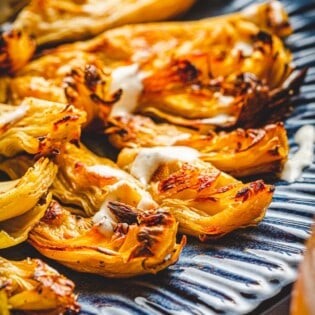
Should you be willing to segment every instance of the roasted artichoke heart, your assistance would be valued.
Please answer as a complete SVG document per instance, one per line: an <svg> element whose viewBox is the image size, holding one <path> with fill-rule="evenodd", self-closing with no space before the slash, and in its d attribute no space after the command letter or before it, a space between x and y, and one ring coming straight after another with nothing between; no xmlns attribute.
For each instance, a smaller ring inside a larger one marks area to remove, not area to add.
<svg viewBox="0 0 315 315"><path fill-rule="evenodd" d="M89 217L95 214L100 208L106 198L113 198L117 201L122 201L134 207L137 206L146 210L156 207L157 205L152 199L150 195L145 191L140 183L128 173L120 170L114 162L106 158L98 156L89 150L82 144L78 147L69 143L62 155L57 156L56 162L59 167L58 173L53 183L52 190L54 196L64 204L77 207L76 212Z"/></svg>
<svg viewBox="0 0 315 315"><path fill-rule="evenodd" d="M10 157L22 152L40 155L51 155L59 152L64 144L69 141L78 141L81 133L81 126L85 120L85 113L72 106L33 98L27 98L18 106L0 105L0 154L7 157Z"/></svg>
<svg viewBox="0 0 315 315"><path fill-rule="evenodd" d="M276 173L281 171L284 163L287 159L289 147L286 132L282 123L272 124L256 129L243 129L239 128L230 132L219 132L209 131L206 133L201 133L191 129L178 127L167 123L156 124L151 118L138 115L125 115L110 118L110 123L106 131L112 144L119 149L127 147L131 148L142 147L169 146L187 146L195 149L200 152L200 159L209 162L219 169L232 175L239 177L264 173Z"/></svg>
<svg viewBox="0 0 315 315"><path fill-rule="evenodd" d="M252 127L263 122L275 113L288 111L288 99L298 88L302 81L299 77L294 80L289 76L292 72L291 54L284 46L280 38L273 33L287 34L289 29L287 18L279 2L272 2L246 11L213 19L189 22L158 23L130 25L110 30L89 41L60 46L22 68L8 84L7 97L14 104L19 103L24 97L31 96L62 102L71 102L88 113L88 124L94 117L100 117L106 124L108 116L114 116L123 112L141 113L156 116L178 125L189 126L198 129L213 127Z"/></svg>
<svg viewBox="0 0 315 315"><path fill-rule="evenodd" d="M29 211L40 202L40 199L46 194L56 175L57 171L57 166L46 158L41 158L31 167L30 167L22 177L8 182L0 182L0 188L1 192L0 197L0 222L17 217L24 214ZM5 172L12 177L16 174L13 170L7 169L8 163L7 165L5 160L3 163L0 163L0 170Z"/></svg>
<svg viewBox="0 0 315 315"><path fill-rule="evenodd" d="M29 242L44 255L57 261L75 270L97 274L108 277L127 277L149 273L155 273L176 262L185 241L184 236L180 244L176 244L177 222L171 214L161 209L143 211L123 203L109 200L104 207L93 220L75 215L64 209L54 200L42 220L30 233Z"/></svg>
<svg viewBox="0 0 315 315"><path fill-rule="evenodd" d="M156 21L170 18L186 11L196 0L175 0L171 1L163 0L142 0L138 1L118 0L86 0L80 1L58 0L46 0L44 3L40 0L31 0L30 4L24 8L18 16L13 25L14 28L26 30L30 34L34 35L39 45L79 39L90 37L99 33L107 29L130 23ZM75 28L73 23L75 17Z"/></svg>
<svg viewBox="0 0 315 315"><path fill-rule="evenodd" d="M180 231L198 237L202 240L212 237L218 237L238 228L255 225L263 219L266 210L272 199L274 187L267 185L261 180L245 184L218 170L210 164L199 159L199 152L191 148L178 146L179 147L163 147L132 149L123 149L118 158L118 165L127 170L141 181L146 184L154 199L161 205L174 214L179 223Z"/></svg>
<svg viewBox="0 0 315 315"><path fill-rule="evenodd" d="M9 315L11 311L21 314L43 314L56 315L69 313L73 314L79 312L79 307L76 301L76 297L73 292L74 288L74 283L70 280L61 275L55 270L40 260L28 258L22 261L11 261L1 257L0 262L0 313L4 315Z"/></svg>

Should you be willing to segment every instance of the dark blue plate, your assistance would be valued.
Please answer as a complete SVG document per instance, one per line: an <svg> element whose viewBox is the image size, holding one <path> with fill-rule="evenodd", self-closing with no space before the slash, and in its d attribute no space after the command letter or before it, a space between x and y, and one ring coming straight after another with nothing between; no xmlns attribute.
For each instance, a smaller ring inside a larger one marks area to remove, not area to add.
<svg viewBox="0 0 315 315"><path fill-rule="evenodd" d="M263 221L258 227L250 228L235 232L217 241L205 244L190 238L177 264L155 275L150 275L124 280L105 279L97 276L75 273L46 259L75 282L83 314L101 315L106 314L174 314L178 315L193 314L257 314L262 311L260 305L277 294L285 287L295 281L297 267L302 258L305 238L308 238L313 216L315 212L315 161L310 167L304 170L301 179L291 184L281 181L277 182L274 198ZM291 155L296 149L292 137L297 129L304 124L315 124L315 0L295 1L287 0L283 2L291 16L291 21L295 32L287 41L289 47L293 50L297 67L309 67L308 75L302 87L300 97L294 100L294 112L286 122L291 148ZM223 1L217 0L200 0L184 18L189 19L196 19L240 10L254 1L248 0ZM36 252L27 245L20 245L0 253L8 257L39 256Z"/></svg>

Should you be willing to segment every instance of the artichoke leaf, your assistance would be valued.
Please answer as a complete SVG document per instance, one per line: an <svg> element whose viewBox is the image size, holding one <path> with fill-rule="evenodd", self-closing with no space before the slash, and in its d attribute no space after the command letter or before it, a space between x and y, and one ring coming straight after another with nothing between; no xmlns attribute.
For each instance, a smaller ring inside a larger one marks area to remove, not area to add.
<svg viewBox="0 0 315 315"><path fill-rule="evenodd" d="M57 172L57 166L46 158L41 158L32 166L30 167L22 177L14 181L14 187L10 180L7 184L3 183L1 184L0 207L0 222L20 216L31 210L39 201L42 196L47 192L55 177ZM5 168L3 164L4 170L5 172Z"/></svg>
<svg viewBox="0 0 315 315"><path fill-rule="evenodd" d="M0 222L0 249L14 246L23 242L27 240L28 234L35 224L37 224L44 215L47 208L50 203L52 196L50 192L45 198L41 198L40 202L36 205L30 210L23 214L17 217Z"/></svg>
<svg viewBox="0 0 315 315"><path fill-rule="evenodd" d="M5 302L0 304L3 311L1 314L9 314L11 309L12 311L35 312L41 312L41 314L62 314L68 312L78 313L79 307L76 301L76 297L73 292L74 288L73 282L61 275L55 270L38 259L28 259L20 261L11 261L4 258L0 258L0 280L1 284L0 298Z"/></svg>
<svg viewBox="0 0 315 315"><path fill-rule="evenodd" d="M36 38L36 42L40 45L51 43L58 43L66 41L73 41L93 36L107 29L126 24L141 22L157 21L170 18L186 11L191 7L195 0L178 0L170 2L165 0L148 0L136 1L118 0L114 1L108 0L88 0L76 2L65 0L56 1L50 0L46 1L44 5L38 0L32 0L20 13L13 24L13 28L25 30ZM75 28L73 22L74 17L76 21Z"/></svg>
<svg viewBox="0 0 315 315"><path fill-rule="evenodd" d="M5 156L10 157L22 152L26 152L30 154L45 155L51 155L59 152L64 144L69 141L78 141L81 133L81 125L85 120L85 114L72 106L33 98L27 98L18 106L0 105L0 154Z"/></svg>

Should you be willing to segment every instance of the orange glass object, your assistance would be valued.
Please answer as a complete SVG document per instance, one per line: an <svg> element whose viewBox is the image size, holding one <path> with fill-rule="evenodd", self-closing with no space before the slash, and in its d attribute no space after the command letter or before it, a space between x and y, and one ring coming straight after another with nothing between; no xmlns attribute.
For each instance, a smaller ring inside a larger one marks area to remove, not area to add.
<svg viewBox="0 0 315 315"><path fill-rule="evenodd" d="M315 315L315 227L313 227L313 231L311 236L308 240L306 244L306 249L303 260L300 265L298 277L293 290L292 296L291 311L291 315Z"/></svg>

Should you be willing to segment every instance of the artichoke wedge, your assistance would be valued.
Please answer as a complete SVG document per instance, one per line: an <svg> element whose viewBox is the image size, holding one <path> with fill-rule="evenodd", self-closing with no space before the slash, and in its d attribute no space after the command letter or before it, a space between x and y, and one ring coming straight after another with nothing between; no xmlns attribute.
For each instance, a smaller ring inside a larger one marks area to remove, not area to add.
<svg viewBox="0 0 315 315"><path fill-rule="evenodd" d="M0 313L4 315L9 315L11 311L21 314L43 314L56 315L69 313L73 314L79 312L79 306L76 301L76 297L73 292L74 288L74 283L57 272L39 259L28 259L21 261L11 261L4 258L0 258L0 282L1 286L0 293Z"/></svg>
<svg viewBox="0 0 315 315"><path fill-rule="evenodd" d="M33 34L38 44L58 43L66 41L72 41L93 36L107 29L130 23L157 21L167 19L175 16L186 11L191 7L195 0L175 0L171 1L163 0L142 0L138 1L120 0L86 0L80 1L58 0L46 0L44 3L39 0L31 0L30 4L23 9L16 19L13 25L14 28L26 30L29 34Z"/></svg>
<svg viewBox="0 0 315 315"><path fill-rule="evenodd" d="M124 198L126 203L134 207L141 203L143 204L145 210L156 207L156 205L149 194L145 191L140 183L128 173L120 170L114 162L104 157L98 156L89 150L82 144L78 147L68 143L62 155L56 156L56 162L59 167L58 173L54 181L52 188L53 195L65 205L72 206L76 206L77 210L72 210L89 217L93 215L99 210L105 199L114 189L115 200L120 201Z"/></svg>
<svg viewBox="0 0 315 315"><path fill-rule="evenodd" d="M69 141L78 141L81 133L81 126L85 119L85 113L70 105L66 105L33 98L27 98L18 106L0 105L0 154L7 157L13 156L19 153L24 152L31 154L37 154L38 156L55 154L59 152L64 144Z"/></svg>
<svg viewBox="0 0 315 315"><path fill-rule="evenodd" d="M41 197L46 194L56 175L57 171L57 166L47 158L40 158L34 165L27 169L26 173L21 178L6 182L0 182L0 188L1 192L0 197L0 222L20 216L31 210L34 207L40 202ZM5 172L10 176L15 173L14 170L7 170L7 166L6 161L0 164L0 169Z"/></svg>
<svg viewBox="0 0 315 315"><path fill-rule="evenodd" d="M161 209L143 211L124 203L108 199L104 208L100 210L98 219L85 218L72 214L55 201L53 201L42 220L30 233L29 242L42 254L78 271L98 274L102 276L123 278L148 273L155 273L176 262L185 242L184 236L180 244L176 244L177 222L171 214Z"/></svg>
<svg viewBox="0 0 315 315"><path fill-rule="evenodd" d="M203 133L191 129L179 127L165 123L156 123L150 118L138 115L126 115L122 116L111 117L109 125L105 132L114 146L119 149L128 148L166 146L187 146L195 149L200 152L200 159L209 162L219 169L233 176L240 177L251 175L266 173L279 173L282 169L284 164L287 159L289 146L285 128L282 123L270 124L262 128L252 129L243 129L239 128L233 131L227 132L218 132L210 131Z"/></svg>
<svg viewBox="0 0 315 315"><path fill-rule="evenodd" d="M145 184L155 200L162 206L174 214L179 223L180 231L197 237L201 240L205 240L210 237L219 237L236 229L258 224L263 218L266 210L271 201L274 190L273 186L267 185L261 180L245 184L220 171L210 164L199 159L199 152L189 147L177 146L179 147L164 147L129 149L122 150L118 158L118 165L127 170Z"/></svg>

